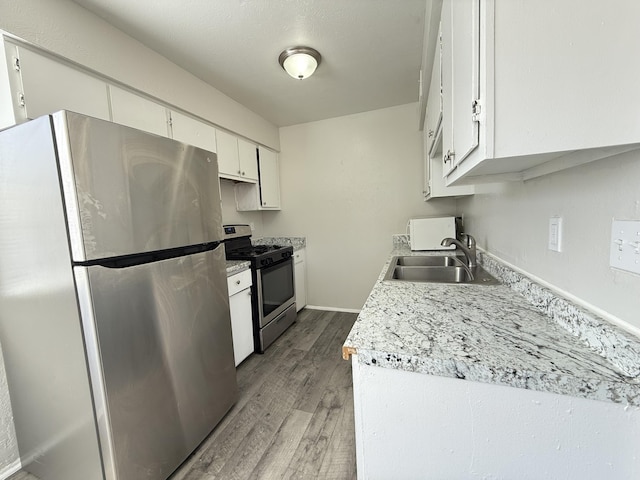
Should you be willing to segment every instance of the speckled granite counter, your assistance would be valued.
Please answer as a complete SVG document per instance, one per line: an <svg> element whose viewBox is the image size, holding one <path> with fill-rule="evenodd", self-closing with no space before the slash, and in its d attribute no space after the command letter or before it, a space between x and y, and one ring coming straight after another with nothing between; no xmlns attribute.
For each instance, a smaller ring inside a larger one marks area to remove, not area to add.
<svg viewBox="0 0 640 480"><path fill-rule="evenodd" d="M296 251L306 247L306 237L260 237L258 238L253 238L251 242L255 245L270 245L293 246L295 252Z"/></svg>
<svg viewBox="0 0 640 480"><path fill-rule="evenodd" d="M226 265L227 277L241 272L250 268L250 262L245 260L227 260Z"/></svg>
<svg viewBox="0 0 640 480"><path fill-rule="evenodd" d="M392 255L423 255L427 253L411 252L403 243L394 241L394 248L343 347L345 357L352 353L358 353L358 361L364 364L574 396L640 406L640 384L638 376L640 364L640 342L635 337L571 304L486 255L479 254L479 259L488 271L502 281L503 285L457 285L387 281L382 280Z"/></svg>

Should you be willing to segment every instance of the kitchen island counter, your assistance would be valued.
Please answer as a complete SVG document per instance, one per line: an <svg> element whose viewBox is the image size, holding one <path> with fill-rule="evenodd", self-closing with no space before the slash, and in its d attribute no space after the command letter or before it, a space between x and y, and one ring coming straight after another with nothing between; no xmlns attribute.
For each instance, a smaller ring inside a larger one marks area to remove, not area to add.
<svg viewBox="0 0 640 480"><path fill-rule="evenodd" d="M459 285L382 280L394 255L443 254L436 252L412 252L407 248L396 248L391 254L343 347L343 357L355 354L361 364L572 396L640 406L640 389L638 373L640 345L636 338L553 295L550 291L522 278L487 255L478 254L486 269L504 283L499 285Z"/></svg>

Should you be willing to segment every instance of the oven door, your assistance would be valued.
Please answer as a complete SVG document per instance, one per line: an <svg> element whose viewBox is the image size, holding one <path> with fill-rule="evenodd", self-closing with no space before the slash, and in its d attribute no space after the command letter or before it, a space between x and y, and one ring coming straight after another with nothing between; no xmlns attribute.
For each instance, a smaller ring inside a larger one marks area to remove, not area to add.
<svg viewBox="0 0 640 480"><path fill-rule="evenodd" d="M293 260L291 257L280 262L261 268L257 272L257 283L259 319L259 328L262 328L295 302Z"/></svg>

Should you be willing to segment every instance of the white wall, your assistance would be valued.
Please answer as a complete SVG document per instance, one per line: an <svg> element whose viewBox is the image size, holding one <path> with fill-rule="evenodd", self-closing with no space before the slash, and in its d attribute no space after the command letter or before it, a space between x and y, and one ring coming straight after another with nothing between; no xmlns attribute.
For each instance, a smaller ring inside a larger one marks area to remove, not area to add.
<svg viewBox="0 0 640 480"><path fill-rule="evenodd" d="M476 237L478 244L502 259L540 278L637 328L640 328L640 276L611 269L609 265L610 240L612 219L640 220L640 152L632 152L520 183L504 185L499 193L479 195L458 201L458 212L463 214L466 229ZM547 250L549 218L555 215L563 217L563 251L559 253Z"/></svg>
<svg viewBox="0 0 640 480"><path fill-rule="evenodd" d="M85 9L68 0L22 0L0 2L0 28L21 38L142 91L233 131L278 150L279 140L277 128L269 122L130 37Z"/></svg>
<svg viewBox="0 0 640 480"><path fill-rule="evenodd" d="M265 235L301 235L307 237L307 267L308 301L310 305L352 309L361 309L392 247L392 233L404 233L409 217L455 213L454 200L425 203L422 199L421 133L417 130L416 103L402 106L281 128L280 137L282 151L280 155L282 212L264 212L263 219Z"/></svg>

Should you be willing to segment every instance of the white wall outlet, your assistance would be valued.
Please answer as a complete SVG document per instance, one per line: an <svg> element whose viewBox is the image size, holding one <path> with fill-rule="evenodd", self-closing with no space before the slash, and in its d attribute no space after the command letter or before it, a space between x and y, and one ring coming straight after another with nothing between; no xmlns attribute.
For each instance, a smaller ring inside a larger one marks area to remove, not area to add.
<svg viewBox="0 0 640 480"><path fill-rule="evenodd" d="M254 232L255 230L255 226L254 222L250 222L249 224L251 232Z"/></svg>
<svg viewBox="0 0 640 480"><path fill-rule="evenodd" d="M640 221L622 221L614 219L612 225L610 255L610 266L619 269L635 273L640 274Z"/></svg>
<svg viewBox="0 0 640 480"><path fill-rule="evenodd" d="M556 216L550 218L549 223L549 228L548 249L557 252L561 252L562 236L562 218Z"/></svg>

